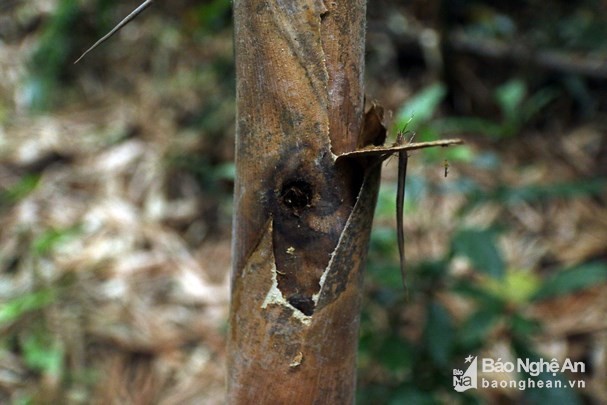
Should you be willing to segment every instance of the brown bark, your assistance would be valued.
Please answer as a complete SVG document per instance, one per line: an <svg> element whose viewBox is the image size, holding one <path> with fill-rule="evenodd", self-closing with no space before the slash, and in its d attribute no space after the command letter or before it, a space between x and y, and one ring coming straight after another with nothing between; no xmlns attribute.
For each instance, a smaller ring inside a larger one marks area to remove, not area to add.
<svg viewBox="0 0 607 405"><path fill-rule="evenodd" d="M379 165L365 166L352 159L337 159L337 155L355 150L363 121L363 93L365 0L322 1L318 0L235 0L234 7L238 114L237 118L235 212L233 239L232 295L228 344L228 403L246 404L251 403L343 404L353 403L362 270L378 188Z"/></svg>

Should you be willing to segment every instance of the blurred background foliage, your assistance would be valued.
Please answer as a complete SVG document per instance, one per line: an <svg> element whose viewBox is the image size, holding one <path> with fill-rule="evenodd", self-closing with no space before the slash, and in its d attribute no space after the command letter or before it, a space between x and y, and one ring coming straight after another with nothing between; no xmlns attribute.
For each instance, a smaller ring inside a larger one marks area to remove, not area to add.
<svg viewBox="0 0 607 405"><path fill-rule="evenodd" d="M368 3L366 94L393 112L389 123L392 133L406 124L417 142L459 136L466 140L465 146L412 153L406 188L407 292L401 288L395 227L396 166L392 160L385 167L368 258L359 355L358 403L504 403L515 402L603 403L607 401L607 136L607 4L597 0L543 2L539 1L379 0ZM1 0L0 9L0 403L8 403L142 403L223 403L225 319L227 315L234 129L234 75L230 2L226 0L157 2L110 41L73 66L78 55L138 5L138 1L92 0ZM455 393L451 374L469 354L511 361L517 357L585 361L585 388L552 390L481 389Z"/></svg>

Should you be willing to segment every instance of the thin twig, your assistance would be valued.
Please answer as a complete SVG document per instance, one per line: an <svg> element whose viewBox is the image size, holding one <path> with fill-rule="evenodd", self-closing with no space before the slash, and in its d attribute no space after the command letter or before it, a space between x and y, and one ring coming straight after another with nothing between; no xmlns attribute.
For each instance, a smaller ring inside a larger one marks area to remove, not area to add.
<svg viewBox="0 0 607 405"><path fill-rule="evenodd" d="M397 144L390 146L371 146L344 153L338 156L338 158L355 157L362 156L385 155L387 159L390 154L398 153L402 151L406 151L432 147L446 147L452 145L463 144L462 139L448 139L442 140L415 143Z"/></svg>
<svg viewBox="0 0 607 405"><path fill-rule="evenodd" d="M508 43L502 41L482 38L476 38L458 31L450 33L449 40L456 51L500 60L508 60L525 64L530 63L541 68L564 73L569 73L602 79L607 78L607 59L603 57L594 57L580 52L576 53L572 52L547 50L536 50L531 47L516 42Z"/></svg>
<svg viewBox="0 0 607 405"><path fill-rule="evenodd" d="M81 55L74 63L75 64L77 63L87 54L112 36L131 21L136 17L144 10L152 4L154 0L146 0L132 12L118 24L107 34L100 39L92 46Z"/></svg>

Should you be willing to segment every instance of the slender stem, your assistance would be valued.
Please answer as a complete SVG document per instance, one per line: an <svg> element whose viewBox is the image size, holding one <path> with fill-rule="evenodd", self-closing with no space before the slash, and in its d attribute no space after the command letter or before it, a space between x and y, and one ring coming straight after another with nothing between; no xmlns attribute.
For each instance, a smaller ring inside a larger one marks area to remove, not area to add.
<svg viewBox="0 0 607 405"><path fill-rule="evenodd" d="M397 240L398 238L398 244L400 263L400 268L404 290L407 291L406 279L405 260L404 228L404 219L403 221L404 211L405 185L408 157L408 151L404 150L398 152L398 178L396 200ZM404 143L404 134L399 132L397 136L397 144L401 144Z"/></svg>
<svg viewBox="0 0 607 405"><path fill-rule="evenodd" d="M83 57L97 47L108 39L130 22L136 17L144 10L152 4L154 0L146 0L119 23L107 34L100 39L92 46L83 53L74 63L75 64L79 62Z"/></svg>

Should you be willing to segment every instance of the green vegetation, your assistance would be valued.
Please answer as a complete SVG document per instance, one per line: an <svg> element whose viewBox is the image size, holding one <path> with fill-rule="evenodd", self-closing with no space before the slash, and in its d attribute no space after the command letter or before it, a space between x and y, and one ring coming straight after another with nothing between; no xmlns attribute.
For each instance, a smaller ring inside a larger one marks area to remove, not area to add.
<svg viewBox="0 0 607 405"><path fill-rule="evenodd" d="M358 400L360 404L490 403L479 391L454 392L452 368L462 367L465 356L489 352L497 342L513 357L540 358L538 341L547 338L546 319L529 311L548 303L573 300L597 290L604 295L607 281L604 246L586 251L584 215L596 216L596 234L604 238L606 180L604 135L606 78L596 71L578 68L586 59L604 61L607 56L607 25L602 2L400 2L379 0L370 11L368 50L378 58L368 60L368 96L395 112L391 134L406 126L419 142L462 136L466 145L413 152L409 161L405 207L408 292L402 290L394 225L396 184L388 175L380 191L368 259L360 338ZM128 359L139 356L156 359L150 370L170 370L178 359L192 359L192 373L179 363L169 385L189 388L185 377L200 374L223 385L221 334L213 335L208 327L200 336L187 335L171 354L155 348L151 333L138 340L141 325L125 315L116 335L125 339L115 344L94 334L106 328L109 316L91 317L112 299L99 292L94 305L71 295L71 281L77 278L91 296L107 282L133 300L125 300L122 315L130 313L133 301L149 320L159 310L179 309L180 323L197 325L206 302L195 295L176 302L183 275L169 273L183 256L213 273L208 279L221 280L220 252L228 252L233 183L234 71L231 47L231 1L157 3L140 17L132 33L141 46L121 52L118 59L108 60L108 50L126 46L116 38L90 55L94 62L71 65L77 55L111 28L135 2L59 0L51 11L37 11L29 2L10 2L1 10L10 13L15 35L2 22L0 41L10 51L0 56L1 67L12 66L11 54L29 55L16 84L9 84L11 72L0 85L0 170L0 357L16 369L13 383L0 387L0 403L36 404L44 382L55 381L60 404L73 397L88 398L100 382L106 354L98 349L110 347ZM494 40L530 49L533 56L547 50L566 56L566 68L509 57L496 60L473 49L443 71L432 71L412 44L398 35L416 24L433 30L445 22L434 12L448 5L456 5L449 28L478 40ZM53 210L80 209L90 217L94 199L122 199L110 207L129 218L127 245L136 250L137 271L109 275L108 256L93 257L101 248L110 249L122 228L103 230L107 223L95 218L93 232L84 228L85 216L52 215ZM521 392L526 403L591 403L599 401L589 390L553 389ZM99 327L82 333L84 353L75 353L54 317L59 313ZM127 153L137 154L124 169L102 171L92 180L89 170L104 154L128 143ZM35 156L31 145L69 150L70 160L38 170L20 155ZM58 258L76 240L89 253L66 265ZM52 189L58 194L71 193L72 206L58 207ZM464 66L459 91L445 76ZM581 253L560 255L562 249L579 244ZM211 252L199 249L207 239L218 244ZM73 360L83 355L86 369L74 369ZM176 212L183 202L186 207L179 215L162 217L163 210ZM480 102L465 92L473 87L481 92ZM199 370L193 363L216 369L213 373ZM186 318L192 305L197 320ZM46 117L30 114L26 110L46 112ZM445 160L449 166L448 177L443 176ZM152 324L161 332L167 324ZM143 291L136 287L151 279ZM163 179L145 177L153 172ZM72 225L61 221L76 217ZM534 379L552 378L542 373Z"/></svg>
<svg viewBox="0 0 607 405"><path fill-rule="evenodd" d="M542 320L524 315L522 309L546 299L563 297L607 282L607 265L603 262L592 261L569 268L555 268L550 276L543 281L534 270L509 267L498 241L501 236L515 231L511 223L498 217L494 222L478 227L458 225L449 231L450 247L443 256L431 261L408 262L409 292L400 291L395 229L383 226L373 230L369 256L369 295L364 303L359 356L361 379L358 397L360 403L375 403L379 397L382 403L410 403L431 404L442 402L479 403L475 390L457 394L453 389L452 369L462 366L464 358L470 354L476 355L488 349L498 338L507 343L509 352L516 358L540 358L532 342L542 335ZM433 140L457 133L477 134L496 144L518 136L535 116L554 99L555 93L547 87L528 97L522 80L512 80L496 89L495 94L503 120L498 122L481 118L435 117L447 93L443 84L435 84L423 89L401 108L396 116L395 129L409 122L416 133L416 140ZM496 181L489 187L482 186L475 177L460 173L456 179L444 179L446 185L438 187L410 171L407 186L406 218L413 222L422 209L418 202L463 194L465 198L452 222L463 225L468 214L494 203L515 209L520 204L545 204L565 199L597 197L604 192L607 180L601 177L550 184L509 185ZM422 160L425 167L436 167L442 158L482 170L494 171L501 165L490 155L483 155L467 146L441 151L429 150L412 158ZM553 400L581 403L579 392L569 389L554 390L530 390L525 394L530 402L543 403ZM387 221L394 215L393 186L388 184L380 193L376 214L379 222ZM423 334L412 339L406 331L410 326L402 318L411 306L422 313ZM445 306L445 297L466 302L472 307L463 318ZM465 275L458 275L454 268L456 261L470 269ZM538 380L555 377L541 374L532 378ZM408 241L417 236L409 234Z"/></svg>
<svg viewBox="0 0 607 405"><path fill-rule="evenodd" d="M69 62L68 58L72 54L75 41L75 37L72 31L81 17L77 0L60 0L55 12L46 25L35 52L32 56L30 63L30 76L26 79L25 86L26 103L32 110L45 110L51 107L58 99L56 92L65 74L66 66Z"/></svg>

